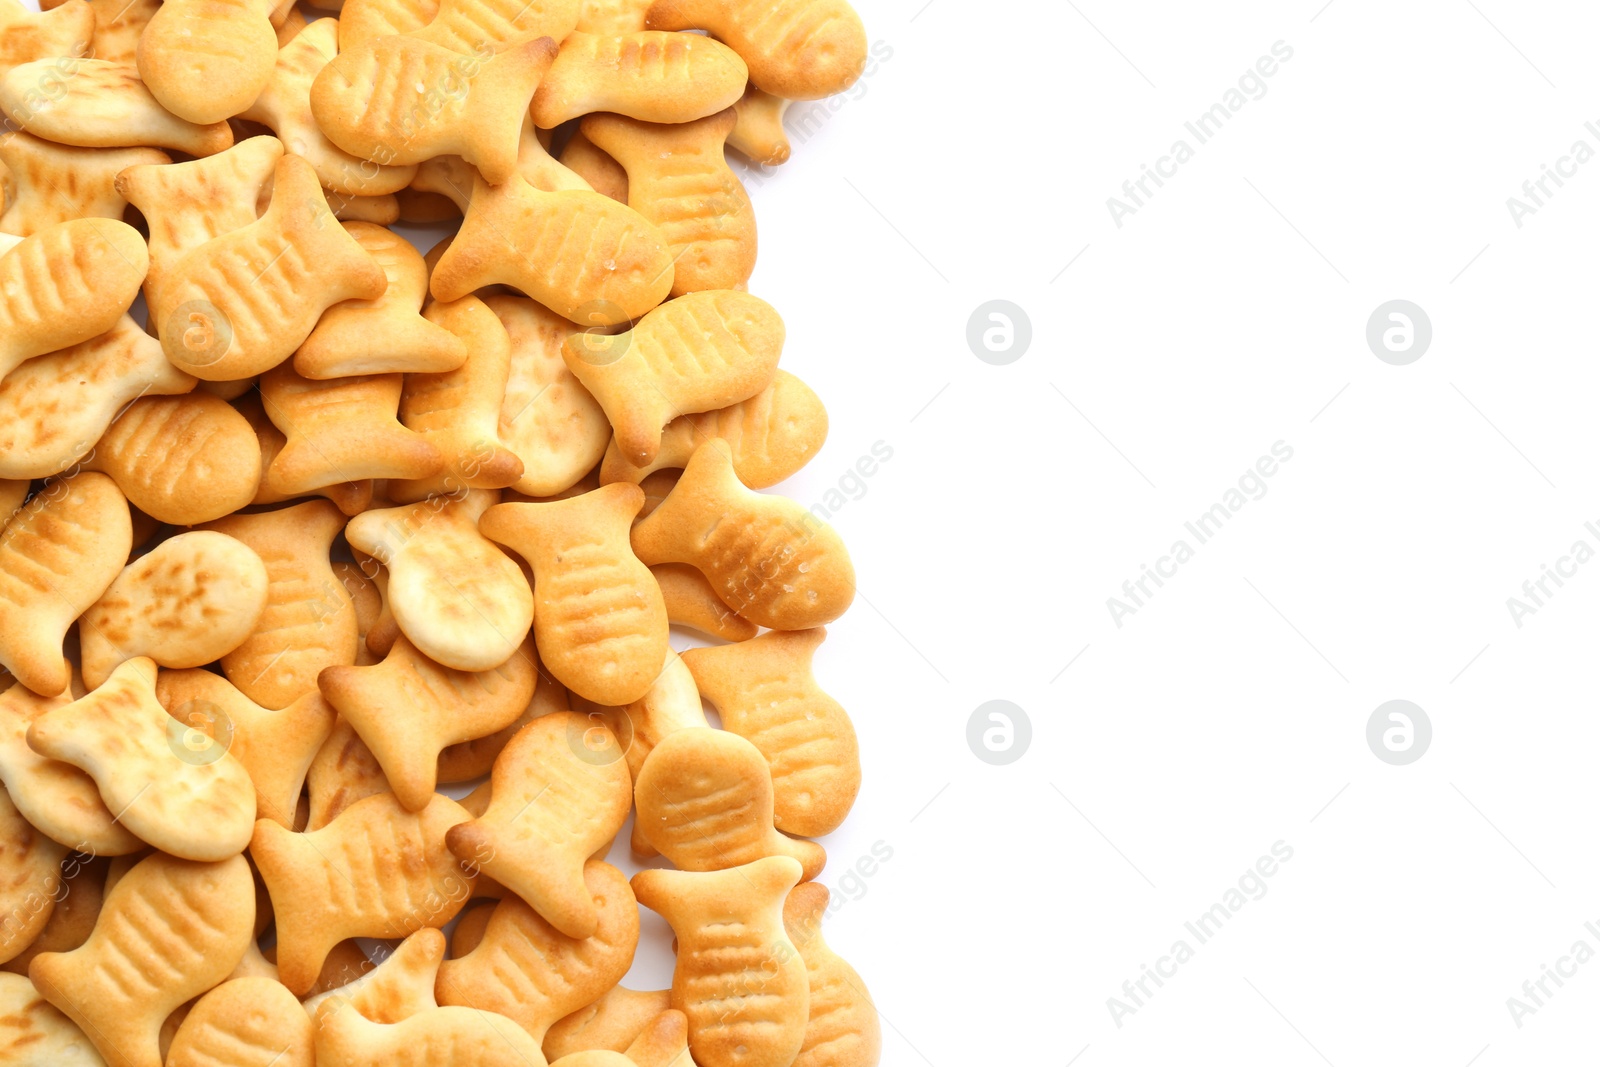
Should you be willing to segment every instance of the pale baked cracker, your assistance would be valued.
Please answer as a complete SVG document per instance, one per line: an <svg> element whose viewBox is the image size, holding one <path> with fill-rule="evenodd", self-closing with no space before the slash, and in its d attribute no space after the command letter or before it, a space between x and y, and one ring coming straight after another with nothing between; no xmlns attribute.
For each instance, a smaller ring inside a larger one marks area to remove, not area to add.
<svg viewBox="0 0 1600 1067"><path fill-rule="evenodd" d="M499 440L522 460L523 472L511 487L530 496L548 496L571 487L602 458L611 429L602 409L567 367L561 355L561 347L573 324L526 297L491 296L484 301L504 326L510 341L510 366L498 418Z"/></svg>
<svg viewBox="0 0 1600 1067"><path fill-rule="evenodd" d="M0 1057L13 1067L105 1067L105 1061L75 1023L39 994L33 984L25 975L0 974Z"/></svg>
<svg viewBox="0 0 1600 1067"><path fill-rule="evenodd" d="M49 711L70 704L76 697L71 689L53 697L40 697L18 684L0 694L0 783L8 790L22 815L45 835L67 847L102 856L118 856L142 850L146 844L120 823L104 802L93 779L79 767L40 755L27 744L27 730L34 720Z"/></svg>
<svg viewBox="0 0 1600 1067"><path fill-rule="evenodd" d="M345 529L351 546L383 562L387 573L386 602L402 632L425 655L447 667L465 671L487 671L515 657L533 622L534 598L519 566L479 531L479 519L498 499L498 492L480 490L430 498L419 503L369 511L352 519Z"/></svg>

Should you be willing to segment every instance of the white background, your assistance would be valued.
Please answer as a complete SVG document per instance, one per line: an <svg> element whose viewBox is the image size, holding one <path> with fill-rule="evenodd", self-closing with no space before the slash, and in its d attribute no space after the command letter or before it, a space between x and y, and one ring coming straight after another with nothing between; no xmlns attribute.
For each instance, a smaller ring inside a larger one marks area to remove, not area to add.
<svg viewBox="0 0 1600 1067"><path fill-rule="evenodd" d="M822 877L844 900L825 932L869 983L883 1017L888 1067L981 1063L1568 1064L1592 1056L1600 961L1589 963L1518 1029L1505 1003L1581 938L1600 952L1600 871L1593 832L1594 658L1600 563L1591 563L1518 629L1505 601L1566 551L1600 510L1590 466L1600 450L1594 334L1600 159L1583 168L1519 230L1505 201L1560 156L1600 117L1599 13L1582 5L1483 0L1113 4L1104 0L859 0L870 38L893 52L815 127L785 167L752 181L763 255L750 289L778 306L790 331L784 363L821 393L832 415L827 447L784 491L816 504L881 440L894 452L832 518L853 549L860 596L817 657L817 677L855 716L866 782ZM1118 629L1105 606L1279 440L1295 453L1214 540ZM1433 721L1432 747L1412 766L1380 763L1364 740L1372 709L1395 697L1416 701ZM1380 363L1363 336L1374 308L1396 297L1417 302L1433 321L1432 347L1409 367ZM1007 367L980 362L965 341L968 315L991 298L1016 302L1032 320L1032 346ZM967 747L968 716L989 699L1013 700L1032 720L1032 745L1010 766L986 765ZM1280 40L1294 55L1207 145L1184 130ZM1184 931L1280 840L1294 855L1207 945ZM1115 226L1105 201L1183 137L1197 153L1139 212ZM1182 937L1196 955L1118 1027L1106 1003ZM665 986L671 959L661 943L643 948L628 985ZM868 877L845 874L880 841L894 853Z"/></svg>
<svg viewBox="0 0 1600 1067"><path fill-rule="evenodd" d="M889 1067L975 1063L1562 1064L1592 1059L1600 961L1583 967L1518 1029L1505 1002L1600 923L1600 874L1594 836L1595 658L1600 562L1590 564L1517 629L1505 601L1568 549L1600 511L1591 458L1600 454L1594 333L1600 161L1591 162L1517 229L1505 201L1567 150L1600 115L1599 15L1587 5L1483 1L1149 4L861 0L869 35L894 53L755 196L763 256L752 286L787 318L786 364L820 391L833 418L827 448L786 490L812 503L879 439L895 454L834 520L853 550L861 596L819 655L818 676L852 711L862 740L866 783L850 822L829 841L828 884L879 839L895 854L828 923L829 940L861 970L882 1012ZM1280 439L1295 457L1120 630L1105 604ZM1279 39L1295 53L1252 100L1119 230L1105 201L1161 155ZM1280 839L1294 858L1119 1029L1105 1002L1158 957ZM1409 367L1380 363L1364 341L1368 315L1395 298L1417 302L1433 321L1432 347ZM1365 744L1367 717L1396 697L1417 702L1434 724L1431 749L1409 767L1381 763ZM1032 319L1032 347L1008 367L981 363L964 340L968 315L996 297L1019 304ZM1034 739L1019 762L990 767L967 749L966 720L979 704L999 697L1026 709Z"/></svg>

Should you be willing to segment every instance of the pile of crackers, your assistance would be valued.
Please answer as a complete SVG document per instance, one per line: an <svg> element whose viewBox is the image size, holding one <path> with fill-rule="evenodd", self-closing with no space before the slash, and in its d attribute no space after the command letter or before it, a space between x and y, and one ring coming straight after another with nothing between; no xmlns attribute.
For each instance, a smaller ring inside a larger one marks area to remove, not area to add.
<svg viewBox="0 0 1600 1067"><path fill-rule="evenodd" d="M797 502L771 492L822 448L828 417L816 393L779 365L786 331L775 307L747 291L757 252L754 211L725 151L768 166L788 160L784 108L850 87L868 58L863 25L844 0L346 0L335 13L266 0L48 0L42 13L0 0L0 914L0 1063L132 1067L875 1067L881 1050L877 1016L860 976L822 940L824 836L845 820L861 783L856 737L847 713L812 677L812 656L855 596L855 571L838 533ZM644 906L671 925L676 962L670 989L626 989ZM456 226L425 257L391 225ZM632 879L605 860L631 817ZM698 636L680 656L668 643L672 626Z"/></svg>

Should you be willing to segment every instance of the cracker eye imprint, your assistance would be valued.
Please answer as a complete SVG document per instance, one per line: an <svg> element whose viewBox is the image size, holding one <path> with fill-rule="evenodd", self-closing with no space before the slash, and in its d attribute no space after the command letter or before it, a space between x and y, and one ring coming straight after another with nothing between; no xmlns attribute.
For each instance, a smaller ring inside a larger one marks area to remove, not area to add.
<svg viewBox="0 0 1600 1067"><path fill-rule="evenodd" d="M839 534L774 488L800 473L828 438L828 411L785 354L784 293L749 292L759 254L755 204L728 150L764 168L790 159L785 109L848 88L865 69L866 34L846 0L342 0L334 17L296 0L40 0L45 12L0 0L0 828L0 1060L155 1067L546 1067L876 1067L881 1038L862 979L821 940L823 844L853 807L862 776L853 723L810 670L824 627L852 605L856 573ZM624 988L649 917L652 909L676 935L671 988Z"/></svg>

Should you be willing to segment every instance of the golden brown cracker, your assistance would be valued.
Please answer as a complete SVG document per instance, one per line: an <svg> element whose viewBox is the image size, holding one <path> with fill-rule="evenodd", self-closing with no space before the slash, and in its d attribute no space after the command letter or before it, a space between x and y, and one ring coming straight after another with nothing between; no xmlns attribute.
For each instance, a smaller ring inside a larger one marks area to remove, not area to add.
<svg viewBox="0 0 1600 1067"><path fill-rule="evenodd" d="M270 206L258 220L197 247L177 262L152 295L151 320L158 324L165 353L181 369L207 380L237 379L261 373L282 363L305 341L325 309L348 299L376 299L387 289L386 275L375 259L333 219L314 171L304 159L287 155L277 162Z"/></svg>
<svg viewBox="0 0 1600 1067"><path fill-rule="evenodd" d="M602 483L621 480L638 482L657 470L685 467L699 444L714 438L727 443L738 480L751 489L769 488L798 472L821 449L828 431L827 413L820 399L802 380L779 368L770 384L752 397L724 408L677 417L663 428L660 448L651 462L637 467L627 460L614 442L607 448L600 475Z"/></svg>
<svg viewBox="0 0 1600 1067"><path fill-rule="evenodd" d="M534 575L534 631L542 664L570 690L600 703L617 706L642 697L659 672L667 647L667 619L659 588L627 543L629 526L643 499L637 487L616 484L567 500L546 504L502 503L485 512L479 523L484 535L513 549L531 564Z"/></svg>
<svg viewBox="0 0 1600 1067"><path fill-rule="evenodd" d="M446 668L422 655L402 636L379 665L328 668L319 679L324 696L355 729L374 756L400 803L411 812L425 807L435 795L439 754L449 745L492 734L516 720L534 694L535 676L530 656L515 653L500 665L474 673Z"/></svg>
<svg viewBox="0 0 1600 1067"><path fill-rule="evenodd" d="M559 1019L593 1001L616 984L629 968L639 936L639 914L632 891L622 873L602 861L592 860L585 865L585 883L599 911L600 920L592 936L579 940L561 934L520 898L509 895L496 906L481 943L467 956L443 962L435 990L441 1004L463 1005L504 1014L518 1023L538 1043Z"/></svg>
<svg viewBox="0 0 1600 1067"><path fill-rule="evenodd" d="M446 939L440 930L425 926L409 935L375 966L349 981L306 998L302 1006L313 1020L322 1003L336 998L374 1022L392 1023L438 1006L434 996L434 987L438 968L444 957Z"/></svg>
<svg viewBox="0 0 1600 1067"><path fill-rule="evenodd" d="M415 176L415 167L382 165L343 151L323 134L312 113L310 99L311 87L317 75L338 53L339 20L329 17L310 24L277 50L270 78L253 101L235 113L243 118L271 128L291 151L310 162L324 188L343 198L372 198L392 194L407 186Z"/></svg>
<svg viewBox="0 0 1600 1067"><path fill-rule="evenodd" d="M427 292L427 272L423 259L410 242L383 227L364 223L347 223L344 228L375 258L388 278L388 287L378 299L349 301L329 308L294 357L294 368L301 375L312 380L394 372L439 373L457 368L466 360L467 350L464 341L420 314Z"/></svg>
<svg viewBox="0 0 1600 1067"><path fill-rule="evenodd" d="M624 459L639 466L651 462L660 449L663 427L680 415L723 408L754 396L773 381L786 333L782 321L768 303L740 291L696 292L673 300L648 314L629 332L611 335L590 331L569 336L562 353L569 368L601 405L613 427L617 446Z"/></svg>
<svg viewBox="0 0 1600 1067"><path fill-rule="evenodd" d="M340 717L313 760L307 774L310 808L307 825L308 830L320 830L354 803L369 796L392 791L380 765L348 721Z"/></svg>
<svg viewBox="0 0 1600 1067"><path fill-rule="evenodd" d="M218 862L198 863L157 853L138 863L109 890L93 933L83 945L68 953L43 953L30 964L30 976L42 995L79 1025L109 1063L120 1067L162 1067L159 1033L172 1011L222 981L243 955L252 936L254 890L249 868L242 854Z"/></svg>
<svg viewBox="0 0 1600 1067"><path fill-rule="evenodd" d="M39 754L80 767L94 779L104 802L122 824L143 840L169 854L198 861L216 862L241 852L248 842L256 813L254 788L244 766L229 753L227 744L169 716L155 696L156 664L141 656L119 664L104 684L78 700L37 717L28 729L27 742Z"/></svg>
<svg viewBox="0 0 1600 1067"><path fill-rule="evenodd" d="M354 1011L342 1009L336 1002L322 1005L316 1023L316 1062L331 1067L430 1067L441 1062L457 1067L543 1067L543 1059L536 1042L510 1020L494 1013L457 1007L431 1008L393 1024L375 1023Z"/></svg>
<svg viewBox="0 0 1600 1067"><path fill-rule="evenodd" d="M868 47L864 27L847 0L776 0L756 5L739 0L656 0L647 12L647 25L654 29L675 30L703 29L733 48L749 66L750 82L769 93L794 100L816 99L841 92L853 85L866 66Z"/></svg>
<svg viewBox="0 0 1600 1067"><path fill-rule="evenodd" d="M704 697L717 708L724 727L750 741L766 757L773 774L776 826L785 832L808 837L821 837L840 826L859 792L861 772L855 731L844 709L816 683L810 663L827 634L821 628L797 632L771 631L744 643L686 651L683 657Z"/></svg>
<svg viewBox="0 0 1600 1067"><path fill-rule="evenodd" d="M67 689L72 673L62 650L63 640L78 616L97 600L120 572L131 548L132 534L127 502L110 478L100 473L86 472L51 481L0 532L0 663L28 688L41 695L56 695Z"/></svg>
<svg viewBox="0 0 1600 1067"><path fill-rule="evenodd" d="M548 130L568 121L594 112L614 112L649 122L686 123L731 107L741 96L748 76L745 63L731 48L701 35L642 30L614 37L578 32L567 37L532 99L533 122Z"/></svg>
<svg viewBox="0 0 1600 1067"><path fill-rule="evenodd" d="M253 634L221 660L224 673L250 699L268 708L282 708L316 688L317 673L326 667L354 663L356 651L356 626L350 596L331 569L328 552L346 520L329 502L314 501L270 512L233 515L206 526L242 541L259 556L268 569L268 603Z"/></svg>
<svg viewBox="0 0 1600 1067"><path fill-rule="evenodd" d="M498 755L521 728L533 719L559 711L571 710L569 696L565 688L537 663L536 651L530 643L523 647L533 657L536 681L533 697L521 715L508 726L492 734L451 745L439 754L438 779L440 783L468 782L489 774ZM482 811L474 811L475 816L481 815Z"/></svg>
<svg viewBox="0 0 1600 1067"><path fill-rule="evenodd" d="M204 669L163 670L157 680L157 697L175 720L205 732L215 740L227 737L230 754L242 764L255 787L257 815L292 828L300 795L310 764L334 727L335 713L318 692L305 694L280 711L261 707L223 678Z"/></svg>
<svg viewBox="0 0 1600 1067"><path fill-rule="evenodd" d="M821 923L829 902L829 889L813 881L794 887L784 904L784 921L787 934L805 962L808 979L809 1017L804 1040L794 1067L875 1067L880 1058L882 1042L878 1013L860 975L827 945L821 933Z"/></svg>
<svg viewBox="0 0 1600 1067"><path fill-rule="evenodd" d="M755 636L760 628L738 615L720 599L703 573L688 564L669 563L656 565L649 568L661 589L669 620L672 625L682 626L728 641L743 641Z"/></svg>
<svg viewBox="0 0 1600 1067"><path fill-rule="evenodd" d="M394 167L406 167L442 155L459 155L492 182L503 182L515 172L521 117L555 56L555 44L547 38L527 40L497 53L472 52L465 54L415 36L378 37L332 59L315 78L310 91L310 105L318 127L335 146L359 158ZM0 78L0 106L5 105L4 80Z"/></svg>
<svg viewBox="0 0 1600 1067"><path fill-rule="evenodd" d="M628 178L626 170L618 162L596 146L582 133L581 126L572 133L560 156L561 164L580 176L596 191L624 204L628 203Z"/></svg>
<svg viewBox="0 0 1600 1067"><path fill-rule="evenodd" d="M175 1034L164 1067L314 1067L314 1029L298 1000L282 984L268 977L240 977L222 983L201 997L192 1007Z"/></svg>
<svg viewBox="0 0 1600 1067"><path fill-rule="evenodd" d="M128 405L95 444L93 454L84 461L85 469L101 471L112 478L132 506L158 522L182 526L195 525L223 517L251 503L261 476L261 450L250 423L226 402L207 393L196 391L171 397L144 396Z"/></svg>
<svg viewBox="0 0 1600 1067"><path fill-rule="evenodd" d="M492 798L485 815L452 828L446 839L451 850L527 901L550 925L571 938L591 937L600 922L600 910L585 883L585 861L601 846L610 841L627 817L631 796L627 765L614 736L605 726L572 712L559 712L533 720L515 735L494 762Z"/></svg>
<svg viewBox="0 0 1600 1067"><path fill-rule="evenodd" d="M757 255L757 230L753 206L743 185L726 162L724 146L737 121L734 109L728 108L698 120L671 124L645 122L615 114L593 114L582 120L582 133L628 171L628 205L653 222L667 239L675 260L673 296L705 290L743 289L754 269Z"/></svg>
<svg viewBox="0 0 1600 1067"><path fill-rule="evenodd" d="M397 416L404 380L400 373L343 377L314 382L299 375L290 363L283 363L263 375L260 392L266 414L288 440L265 471L268 489L289 497L334 485L376 478L425 478L441 469L445 459L434 445L399 423Z"/></svg>
<svg viewBox="0 0 1600 1067"><path fill-rule="evenodd" d="M802 864L802 879L816 878L827 858L819 844L788 838L773 828L773 786L766 759L753 744L732 732L702 728L677 730L660 739L644 762L635 782L637 823L648 842L682 871L719 871L774 855L789 856Z"/></svg>
<svg viewBox="0 0 1600 1067"><path fill-rule="evenodd" d="M727 141L728 146L741 153L753 163L762 166L778 166L788 161L791 155L791 146L782 120L792 102L764 91L752 84L747 86L744 96L736 103L737 122Z"/></svg>
<svg viewBox="0 0 1600 1067"><path fill-rule="evenodd" d="M147 655L163 668L191 668L206 665L235 650L255 629L269 598L267 568L250 548L229 536L211 531L190 531L170 538L128 565L80 619L79 630L84 685L97 689L121 661Z"/></svg>
<svg viewBox="0 0 1600 1067"><path fill-rule="evenodd" d="M150 270L146 293L155 293L185 255L213 239L248 226L257 220L257 201L272 180L285 149L274 136L254 136L207 158L165 165L143 165L126 168L116 179L116 190L144 215L149 231ZM204 325L203 316L188 325Z"/></svg>
<svg viewBox="0 0 1600 1067"><path fill-rule="evenodd" d="M281 979L291 992L306 993L315 981L329 950L347 937L399 938L429 925L442 925L455 915L470 894L472 879L444 846L444 832L468 815L454 800L438 795L420 812L406 813L392 794L380 794L357 802L320 830L298 835L269 820L258 821L250 851L271 894L278 930L278 962Z"/></svg>
<svg viewBox="0 0 1600 1067"><path fill-rule="evenodd" d="M673 275L671 254L661 233L634 210L591 191L573 189L549 192L537 189L518 173L494 187L481 176L476 179L461 230L438 260L431 279L431 292L437 300L452 301L491 284L506 283L571 321L587 326L610 326L643 316L671 292ZM558 255L576 234L583 235L583 254Z"/></svg>
<svg viewBox="0 0 1600 1067"><path fill-rule="evenodd" d="M801 877L800 863L788 857L773 856L715 873L647 869L634 876L632 884L640 902L668 919L679 942L672 988L671 1006L687 1015L690 1047L695 1062L705 1067L782 1067L792 1062L802 1046L808 1018L808 988L805 964L783 930L783 901Z"/></svg>
<svg viewBox="0 0 1600 1067"><path fill-rule="evenodd" d="M116 328L136 296L148 270L149 258L143 238L132 227L115 220L81 219L50 226L21 241L0 234L0 375L8 374L26 360L86 342Z"/></svg>
<svg viewBox="0 0 1600 1067"><path fill-rule="evenodd" d="M553 1061L572 1054L592 1050L625 1051L659 1014L670 1009L670 990L637 991L617 984L594 1002L564 1017L549 1029L542 1045L547 1058Z"/></svg>
<svg viewBox="0 0 1600 1067"><path fill-rule="evenodd" d="M458 494L467 489L500 489L517 483L523 472L523 460L499 439L499 420L510 370L511 342L505 327L482 301L471 295L449 303L431 303L424 311L425 318L460 340L469 355L458 367L441 373L408 373L400 405L400 421L439 449L446 462L440 474L413 482L391 481L389 495L398 502L407 503L438 494Z"/></svg>
<svg viewBox="0 0 1600 1067"><path fill-rule="evenodd" d="M245 111L270 82L277 53L276 35L269 16L277 0L165 0L144 29L137 52L138 74L154 98L171 113L196 124L221 123Z"/></svg>
<svg viewBox="0 0 1600 1067"><path fill-rule="evenodd" d="M109 859L70 851L61 862L61 878L55 893L55 903L44 926L24 950L11 958L0 969L25 977L33 957L41 953L71 951L84 943L93 930L103 903Z"/></svg>
<svg viewBox="0 0 1600 1067"><path fill-rule="evenodd" d="M698 447L675 488L659 508L633 528L633 546L640 559L651 565L671 562L692 564L706 574L718 596L739 614L758 625L784 630L799 630L822 625L839 617L853 603L856 576L847 550L836 531L795 502L782 496L755 493L738 482L725 444L712 439Z"/></svg>

